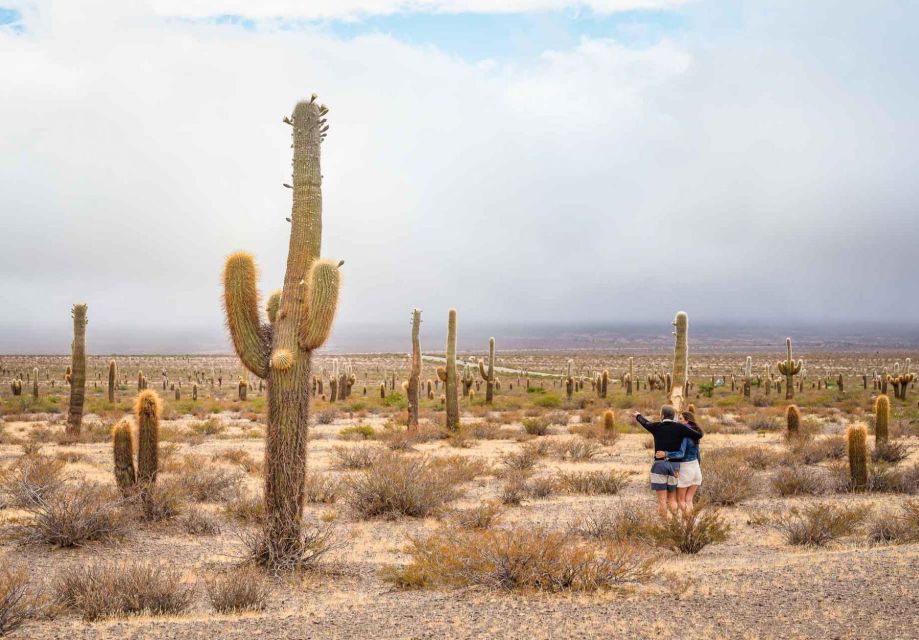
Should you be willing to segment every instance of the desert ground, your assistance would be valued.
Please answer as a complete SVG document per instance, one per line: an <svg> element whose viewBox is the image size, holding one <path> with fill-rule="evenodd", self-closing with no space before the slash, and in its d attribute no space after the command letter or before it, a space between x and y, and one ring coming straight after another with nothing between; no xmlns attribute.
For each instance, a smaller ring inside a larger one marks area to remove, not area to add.
<svg viewBox="0 0 919 640"><path fill-rule="evenodd" d="M232 356L116 356L115 400L107 400L108 357L89 357L82 433L77 440L65 435L68 357L0 356L2 507L0 515L7 595L14 566L28 610L12 637L50 638L648 638L688 634L698 638L918 638L919 512L919 397L910 383L905 399L890 398L889 441L881 447L874 440L879 377L916 353L808 353L792 401L764 382L766 364L772 377L782 351L754 356L749 396L744 393L746 353L692 354L689 397L705 436L701 442L704 506L694 524L675 533L657 516L647 481L652 439L633 421L633 409L654 416L668 395L647 380L670 370L671 357L664 353L633 358L635 388L628 394L622 381L629 365L627 354L499 352L499 388L489 406L478 373L460 400L462 428L448 433L440 394L435 357L424 362L420 427L407 434L405 393L409 364L406 354L352 354L317 358L312 371L325 385L314 399L308 447L306 520L315 534L315 560L295 571L266 574L247 563L252 534L261 524L266 399L264 391ZM131 415L140 371L162 400L155 514L116 491L111 433L116 422ZM610 580L525 582L520 565L561 548L607 557L621 549L626 563ZM114 574L128 574L141 565L163 584L164 612L99 603L119 589ZM847 428L865 424L871 455L868 486L854 491L847 459ZM328 401L329 376L336 366L355 375L349 397ZM450 562L479 548L493 552L488 568L458 570ZM94 533L77 531L88 511L110 513ZM579 388L568 398L562 377L570 359ZM790 434L785 409L793 402L800 409L800 426ZM606 398L593 387L602 370L610 372ZM32 371L38 370L37 398L32 397ZM95 582L78 577L96 567ZM22 373L21 396L10 393ZM608 410L615 426L603 425Z"/></svg>

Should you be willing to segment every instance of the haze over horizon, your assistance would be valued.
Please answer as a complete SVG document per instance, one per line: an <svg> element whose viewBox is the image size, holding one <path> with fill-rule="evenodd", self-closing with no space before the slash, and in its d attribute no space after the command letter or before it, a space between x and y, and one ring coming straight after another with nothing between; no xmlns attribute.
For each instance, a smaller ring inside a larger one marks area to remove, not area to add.
<svg viewBox="0 0 919 640"><path fill-rule="evenodd" d="M328 350L378 343L392 350L414 307L422 308L430 343L440 345L448 307L459 309L461 349L502 327L536 327L550 340L585 327L647 326L665 338L675 311L687 310L692 328L762 326L768 336L823 325L831 338L854 326L866 340L888 336L897 345L917 344L909 322L919 311L913 267L919 235L919 149L916 3L740 2L673 0L419 0L364 0L252 3L229 0L86 2L0 0L0 200L4 229L0 237L0 353L65 353L70 346L70 304L89 303L89 351L106 352L230 352L220 304L223 257L236 249L252 252L260 266L263 296L281 284L289 232L289 130L280 119L314 90L328 107L331 130L323 146L324 256L346 260L338 317Z"/></svg>

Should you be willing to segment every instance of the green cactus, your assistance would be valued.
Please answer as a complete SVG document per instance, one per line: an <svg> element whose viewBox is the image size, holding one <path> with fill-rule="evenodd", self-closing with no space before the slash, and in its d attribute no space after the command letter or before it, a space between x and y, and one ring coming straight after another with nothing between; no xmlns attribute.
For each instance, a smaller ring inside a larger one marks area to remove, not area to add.
<svg viewBox="0 0 919 640"><path fill-rule="evenodd" d="M492 404L493 400L495 385L495 337L489 338L489 355L487 369L482 359L479 359L478 363L480 375L486 384L486 389L485 404Z"/></svg>
<svg viewBox="0 0 919 640"><path fill-rule="evenodd" d="M743 395L748 398L751 396L752 382L752 357L747 355L744 367L744 374Z"/></svg>
<svg viewBox="0 0 919 640"><path fill-rule="evenodd" d="M329 402L334 403L338 400L338 395L339 382L338 363L337 358L332 361L332 371L329 382L330 392Z"/></svg>
<svg viewBox="0 0 919 640"><path fill-rule="evenodd" d="M408 402L408 422L407 426L409 430L417 430L419 421L420 383L420 377L422 366L420 339L421 309L414 308L412 312L412 352L411 367L407 390Z"/></svg>
<svg viewBox="0 0 919 640"><path fill-rule="evenodd" d="M688 376L688 317L685 312L681 311L676 314L673 324L674 328L675 342L672 378L670 388L670 403L677 412L682 411Z"/></svg>
<svg viewBox="0 0 919 640"><path fill-rule="evenodd" d="M446 363L444 375L444 386L446 410L446 428L451 431L458 431L460 426L459 415L459 403L456 362L456 349L457 315L455 309L450 309L448 316L448 330L446 350Z"/></svg>
<svg viewBox="0 0 919 640"><path fill-rule="evenodd" d="M22 385L21 380L17 379L13 379L11 382L11 391L13 396L20 396L22 392Z"/></svg>
<svg viewBox="0 0 919 640"><path fill-rule="evenodd" d="M241 377L238 383L238 401L247 401L248 383L245 379Z"/></svg>
<svg viewBox="0 0 919 640"><path fill-rule="evenodd" d="M787 434L790 436L794 436L799 433L800 425L800 412L797 406L792 404L786 408L786 416Z"/></svg>
<svg viewBox="0 0 919 640"><path fill-rule="evenodd" d="M86 368L85 336L87 321L87 304L75 304L72 308L72 313L74 328L74 335L72 345L72 363L70 373L70 392L69 407L66 434L71 437L76 437L80 435L85 396Z"/></svg>
<svg viewBox="0 0 919 640"><path fill-rule="evenodd" d="M142 484L155 482L157 477L159 436L159 425L162 408L162 403L155 390L145 390L138 395L135 401L134 412L138 430L137 481Z"/></svg>
<svg viewBox="0 0 919 640"><path fill-rule="evenodd" d="M32 396L35 401L39 398L39 371L37 367L33 368L32 389Z"/></svg>
<svg viewBox="0 0 919 640"><path fill-rule="evenodd" d="M600 398L606 398L608 392L609 374L609 370L604 369L600 376Z"/></svg>
<svg viewBox="0 0 919 640"><path fill-rule="evenodd" d="M471 388L475 381L474 377L468 363L464 363L460 380L462 388L462 393L463 397L468 397Z"/></svg>
<svg viewBox="0 0 919 640"><path fill-rule="evenodd" d="M330 332L337 306L341 262L320 260L322 209L320 145L327 129L324 117L328 110L316 102L315 94L311 100L297 103L292 117L284 120L293 127L293 198L289 247L284 283L277 308L271 311L275 321L265 325L260 321L255 266L251 256L244 253L235 254L228 259L224 276L226 313L236 352L247 369L260 378L267 379L268 416L265 455L266 546L259 560L273 566L299 561L304 551L302 527L306 465L306 448L311 396L311 353L324 344Z"/></svg>
<svg viewBox="0 0 919 640"><path fill-rule="evenodd" d="M136 482L136 477L131 429L131 425L128 420L122 419L114 425L112 433L114 464L114 473L117 484L123 495L128 496L133 492Z"/></svg>
<svg viewBox="0 0 919 640"><path fill-rule="evenodd" d="M889 436L890 402L888 396L881 394L877 398L875 402L875 441L876 445L887 441Z"/></svg>
<svg viewBox="0 0 919 640"><path fill-rule="evenodd" d="M379 387L380 397L381 399L385 399L386 395L386 386L385 382L381 382Z"/></svg>
<svg viewBox="0 0 919 640"><path fill-rule="evenodd" d="M794 376L802 372L803 364L803 360L794 361L792 349L792 339L786 337L787 356L785 361L781 361L777 363L777 368L780 373L786 377L786 401L794 398Z"/></svg>
<svg viewBox="0 0 919 640"><path fill-rule="evenodd" d="M868 474L867 469L867 433L864 425L850 425L847 430L847 438L849 463L851 483L852 488L857 491L864 491L867 487Z"/></svg>
<svg viewBox="0 0 919 640"><path fill-rule="evenodd" d="M628 372L625 379L626 391L627 396L631 396L633 392L633 382L634 378L633 373L633 357L628 357Z"/></svg>
<svg viewBox="0 0 919 640"><path fill-rule="evenodd" d="M192 384L192 399L193 401L197 401L198 397L198 386L197 382L196 382Z"/></svg>
<svg viewBox="0 0 919 640"><path fill-rule="evenodd" d="M116 368L116 363L114 359L109 361L108 380L108 402L114 403L115 399L115 391L117 371Z"/></svg>
<svg viewBox="0 0 919 640"><path fill-rule="evenodd" d="M572 366L572 361L570 358L567 363L567 371L565 375L565 379L566 397L570 401L573 395L574 391L574 380L572 376L571 370Z"/></svg>
<svg viewBox="0 0 919 640"><path fill-rule="evenodd" d="M763 378L763 383L765 390L765 394L768 398L771 394L772 386L772 378L770 370L770 365L764 365Z"/></svg>
<svg viewBox="0 0 919 640"><path fill-rule="evenodd" d="M146 379L142 371L138 371L137 388L138 392L145 390L147 388Z"/></svg>

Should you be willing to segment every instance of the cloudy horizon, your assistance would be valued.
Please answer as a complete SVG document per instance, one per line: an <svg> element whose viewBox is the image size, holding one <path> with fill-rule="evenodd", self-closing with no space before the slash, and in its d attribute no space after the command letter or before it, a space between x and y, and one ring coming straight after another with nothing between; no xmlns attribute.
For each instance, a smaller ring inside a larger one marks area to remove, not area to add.
<svg viewBox="0 0 919 640"><path fill-rule="evenodd" d="M919 7L908 3L726 3L659 0L459 0L367 0L249 3L240 0L89 2L0 0L0 206L4 223L0 241L0 352L45 353L69 344L69 307L74 302L89 303L90 330L104 327L139 354L163 343L227 345L220 303L220 277L224 256L238 249L255 254L264 293L281 284L288 239L290 138L281 118L314 90L328 106L331 129L323 146L324 256L345 260L337 341L347 343L351 326L403 326L413 306L438 325L451 306L472 326L668 324L676 310L685 309L694 323L792 327L819 323L906 326L919 310L912 265L919 233L919 185L914 177L919 146L917 57L911 32Z"/></svg>

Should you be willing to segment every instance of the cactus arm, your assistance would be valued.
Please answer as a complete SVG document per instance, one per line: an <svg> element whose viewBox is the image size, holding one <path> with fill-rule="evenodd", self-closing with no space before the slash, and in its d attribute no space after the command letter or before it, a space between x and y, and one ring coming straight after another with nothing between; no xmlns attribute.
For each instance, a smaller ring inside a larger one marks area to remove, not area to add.
<svg viewBox="0 0 919 640"><path fill-rule="evenodd" d="M255 375L261 378L268 377L268 343L266 337L266 332L259 319L259 296L256 284L257 276L256 266L251 255L243 252L238 252L231 255L227 260L224 271L224 305L227 323L236 352L244 366Z"/></svg>
<svg viewBox="0 0 919 640"><path fill-rule="evenodd" d="M488 381L489 378L485 366L484 360L480 359L478 361L478 366L480 375L483 381Z"/></svg>
<svg viewBox="0 0 919 640"><path fill-rule="evenodd" d="M336 313L340 283L340 267L342 263L326 260L321 260L314 263L310 270L308 288L302 304L299 344L301 348L311 350L319 348L327 340Z"/></svg>
<svg viewBox="0 0 919 640"><path fill-rule="evenodd" d="M280 304L281 294L281 290L276 290L270 295L266 304L266 311L269 323L273 324L276 320Z"/></svg>

